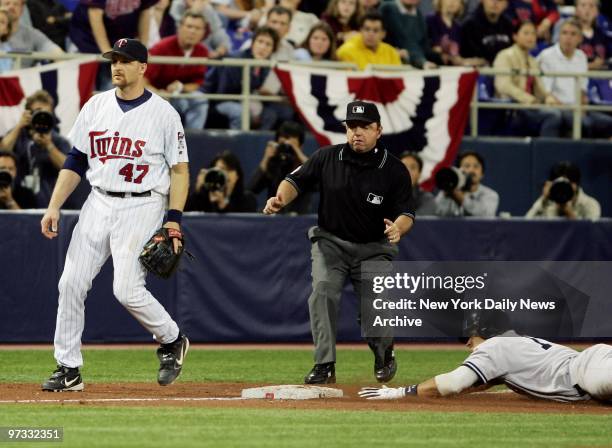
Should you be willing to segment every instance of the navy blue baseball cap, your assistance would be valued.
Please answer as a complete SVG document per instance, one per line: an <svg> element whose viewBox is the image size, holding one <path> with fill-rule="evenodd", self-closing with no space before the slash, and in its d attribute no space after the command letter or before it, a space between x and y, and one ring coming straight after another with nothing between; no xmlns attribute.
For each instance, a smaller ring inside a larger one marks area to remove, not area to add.
<svg viewBox="0 0 612 448"><path fill-rule="evenodd" d="M146 64L148 60L148 50L141 42L135 39L122 38L115 42L112 50L104 53L102 56L107 59L112 59L113 54L122 56L132 61L135 60Z"/></svg>
<svg viewBox="0 0 612 448"><path fill-rule="evenodd" d="M348 103L345 122L353 121L368 122L366 123L380 122L381 119L376 104L368 102L362 101L355 101Z"/></svg>

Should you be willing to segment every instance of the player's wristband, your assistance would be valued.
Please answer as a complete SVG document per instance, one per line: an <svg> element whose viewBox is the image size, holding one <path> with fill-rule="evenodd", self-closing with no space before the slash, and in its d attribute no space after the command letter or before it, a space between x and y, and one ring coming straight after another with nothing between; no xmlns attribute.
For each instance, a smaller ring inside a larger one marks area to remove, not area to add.
<svg viewBox="0 0 612 448"><path fill-rule="evenodd" d="M182 215L182 211L174 209L170 209L167 213L167 217L166 222L174 222L178 224L181 224Z"/></svg>
<svg viewBox="0 0 612 448"><path fill-rule="evenodd" d="M414 385L412 385L405 388L405 396L412 395L418 395L418 390L417 392L418 386L417 384Z"/></svg>

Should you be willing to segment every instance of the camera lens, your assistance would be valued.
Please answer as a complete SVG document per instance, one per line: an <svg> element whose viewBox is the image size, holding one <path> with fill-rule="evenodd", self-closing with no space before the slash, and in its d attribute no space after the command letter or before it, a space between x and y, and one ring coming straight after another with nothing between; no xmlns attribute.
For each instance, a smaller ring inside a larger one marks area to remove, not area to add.
<svg viewBox="0 0 612 448"><path fill-rule="evenodd" d="M459 177L456 171L452 168L442 168L436 173L435 178L436 187L440 190L448 192L453 191L457 186L459 182Z"/></svg>
<svg viewBox="0 0 612 448"><path fill-rule="evenodd" d="M0 188L5 188L11 185L13 180L11 174L7 171L4 170L0 171Z"/></svg>
<svg viewBox="0 0 612 448"><path fill-rule="evenodd" d="M31 127L37 132L41 134L46 134L50 132L53 128L55 124L54 115L44 110L36 110L33 114L31 120Z"/></svg>
<svg viewBox="0 0 612 448"><path fill-rule="evenodd" d="M569 180L563 178L559 178L554 180L551 186L549 193L549 198L553 201L559 204L564 204L571 200L574 195L574 191Z"/></svg>
<svg viewBox="0 0 612 448"><path fill-rule="evenodd" d="M209 191L220 191L224 189L226 184L227 180L225 173L221 170L217 168L212 168L207 171L204 180L204 188Z"/></svg>

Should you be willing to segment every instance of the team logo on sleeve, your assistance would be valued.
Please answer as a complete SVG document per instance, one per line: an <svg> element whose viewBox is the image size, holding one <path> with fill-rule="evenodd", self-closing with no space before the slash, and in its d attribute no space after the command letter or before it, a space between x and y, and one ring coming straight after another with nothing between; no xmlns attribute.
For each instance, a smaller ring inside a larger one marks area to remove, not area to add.
<svg viewBox="0 0 612 448"><path fill-rule="evenodd" d="M185 149L185 136L183 132L179 131L177 134L179 155L180 154L182 154Z"/></svg>
<svg viewBox="0 0 612 448"><path fill-rule="evenodd" d="M381 205L383 200L383 196L376 195L372 193L369 193L367 198L367 202L371 203L375 205Z"/></svg>
<svg viewBox="0 0 612 448"><path fill-rule="evenodd" d="M98 158L103 164L110 159L126 159L133 160L142 156L146 141L140 140L134 140L128 137L124 137L120 136L119 132L114 132L114 136L106 135L109 129L102 131L89 131L90 149L90 159Z"/></svg>

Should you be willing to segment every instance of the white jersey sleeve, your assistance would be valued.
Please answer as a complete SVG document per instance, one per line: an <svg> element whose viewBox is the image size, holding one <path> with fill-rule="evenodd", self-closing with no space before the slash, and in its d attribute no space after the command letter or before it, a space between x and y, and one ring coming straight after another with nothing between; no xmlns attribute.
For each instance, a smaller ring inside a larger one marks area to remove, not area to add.
<svg viewBox="0 0 612 448"><path fill-rule="evenodd" d="M572 382L569 368L571 360L577 356L578 352L570 348L541 339L515 335L513 336L499 336L491 338L479 345L465 361L463 365L473 370L483 383L488 383L500 380L517 392L548 399L560 401L572 401L588 399L588 395L581 394Z"/></svg>
<svg viewBox="0 0 612 448"><path fill-rule="evenodd" d="M166 130L165 141L165 158L169 167L172 167L178 163L188 162L188 155L184 131L179 114L175 112L174 116L171 116Z"/></svg>

